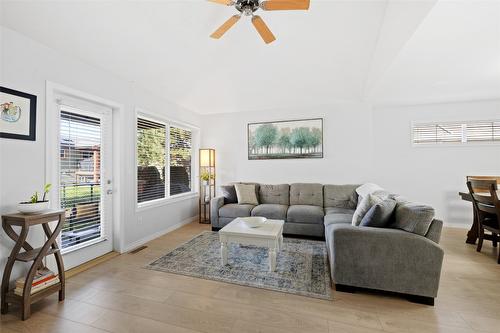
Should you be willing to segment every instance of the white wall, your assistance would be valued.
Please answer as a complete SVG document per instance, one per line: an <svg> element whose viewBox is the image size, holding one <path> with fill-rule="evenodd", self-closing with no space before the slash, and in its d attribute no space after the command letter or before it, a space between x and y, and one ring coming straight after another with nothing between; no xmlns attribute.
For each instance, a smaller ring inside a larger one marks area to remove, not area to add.
<svg viewBox="0 0 500 333"><path fill-rule="evenodd" d="M400 193L409 198L430 204L436 208L437 216L443 219L446 224L453 225L470 226L472 213L471 204L461 201L457 193L466 189L465 179L467 175L500 175L500 145L471 145L420 147L412 147L410 127L412 121L430 122L434 121L477 120L500 119L500 100L454 103L432 104L402 107L375 107L373 111L374 159L374 181L393 191Z"/></svg>
<svg viewBox="0 0 500 333"><path fill-rule="evenodd" d="M203 116L203 123L202 146L216 149L216 156L218 179L218 184L224 184L233 181L254 181L274 184L281 183L306 182L332 183L336 184L347 183L359 183L371 180L371 106L360 103L339 103L326 106L256 112L221 114ZM324 158L320 159L260 160L247 160L247 124L253 122L313 118L324 118Z"/></svg>
<svg viewBox="0 0 500 333"><path fill-rule="evenodd" d="M0 214L15 211L17 203L28 198L36 190L40 190L46 181L45 164L45 108L46 80L50 81L122 104L125 111L115 117L120 129L120 134L114 148L119 150L120 179L115 192L120 204L120 214L123 227L123 246L127 248L155 234L197 215L197 199L193 198L159 207L137 212L135 201L135 184L136 170L134 154L135 130L135 108L139 107L161 116L199 126L200 118L194 113L140 89L129 83L104 71L63 55L9 29L0 27L2 39L1 48L1 61L2 75L0 84L6 87L37 95L37 137L35 142L18 140L0 139ZM5 261L14 243L1 230L0 235L0 267L4 267ZM30 237L35 246L43 241L41 229L35 231Z"/></svg>
<svg viewBox="0 0 500 333"><path fill-rule="evenodd" d="M465 189L465 175L500 175L500 145L420 147L413 147L411 143L411 121L442 121L496 119L500 118L500 100L461 103L433 104L399 107L372 107L366 104L354 103L335 103L330 106L312 107L307 109L277 110L262 112L220 114L203 116L203 126L202 146L216 149L218 185L234 181L254 181L268 183L314 182L339 184L348 183L376 182L390 191L402 194L412 200L428 203L436 208L437 217L443 219L447 225L470 227L472 210L471 204L459 200L458 192ZM321 159L262 160L250 161L247 157L247 124L252 122L307 118L324 117L324 141L325 157Z"/></svg>

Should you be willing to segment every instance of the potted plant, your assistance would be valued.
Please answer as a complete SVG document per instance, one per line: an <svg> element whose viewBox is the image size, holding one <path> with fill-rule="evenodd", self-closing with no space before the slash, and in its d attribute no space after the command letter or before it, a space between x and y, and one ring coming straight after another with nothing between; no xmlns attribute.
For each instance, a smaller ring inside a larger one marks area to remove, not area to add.
<svg viewBox="0 0 500 333"><path fill-rule="evenodd" d="M49 209L49 202L46 197L51 188L52 184L46 184L44 187L43 195L41 200L39 200L39 194L37 190L31 197L29 201L18 203L18 210L22 213L27 214L31 214L38 213L45 210Z"/></svg>
<svg viewBox="0 0 500 333"><path fill-rule="evenodd" d="M207 170L203 170L200 175L200 179L202 180L202 184L205 186L209 184L208 183L211 177L208 171Z"/></svg>

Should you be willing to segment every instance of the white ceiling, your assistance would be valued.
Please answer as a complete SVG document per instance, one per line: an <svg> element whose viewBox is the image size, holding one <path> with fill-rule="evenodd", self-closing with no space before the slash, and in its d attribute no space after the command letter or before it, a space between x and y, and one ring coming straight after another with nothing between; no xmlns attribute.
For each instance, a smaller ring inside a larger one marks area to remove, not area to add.
<svg viewBox="0 0 500 333"><path fill-rule="evenodd" d="M10 1L4 0L1 24L26 35L66 54L106 70L201 114L326 105L338 100L359 100L384 103L460 97L481 98L500 97L500 1L494 1L369 1L343 1L311 0L310 11L260 12L278 39L270 45L263 44L248 19L243 19L219 41L207 36L234 13L234 9L199 0L123 1Z"/></svg>
<svg viewBox="0 0 500 333"><path fill-rule="evenodd" d="M380 79L377 86L370 92L369 97L380 103L391 103L395 102L412 103L496 98L500 98L500 1L439 1L428 14L387 71Z"/></svg>

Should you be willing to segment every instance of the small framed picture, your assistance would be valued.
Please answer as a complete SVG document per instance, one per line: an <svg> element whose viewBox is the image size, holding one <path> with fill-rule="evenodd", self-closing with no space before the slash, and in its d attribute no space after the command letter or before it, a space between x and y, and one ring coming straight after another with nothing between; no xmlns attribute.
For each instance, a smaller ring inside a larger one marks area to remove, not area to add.
<svg viewBox="0 0 500 333"><path fill-rule="evenodd" d="M37 96L3 87L0 87L0 138L4 138L35 141L36 139L36 110Z"/></svg>

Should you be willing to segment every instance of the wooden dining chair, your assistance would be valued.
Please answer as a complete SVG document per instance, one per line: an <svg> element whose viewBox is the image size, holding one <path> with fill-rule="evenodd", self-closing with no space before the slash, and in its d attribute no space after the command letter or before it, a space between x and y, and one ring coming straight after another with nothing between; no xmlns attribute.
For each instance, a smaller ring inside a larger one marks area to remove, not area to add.
<svg viewBox="0 0 500 333"><path fill-rule="evenodd" d="M468 188L472 198L474 208L476 212L478 220L478 239L477 251L480 252L483 244L483 239L491 240L495 248L500 238L500 229L499 225L500 211L500 203L498 200L498 188L496 180L486 180L470 179L467 183ZM485 230L491 231L491 235L486 235ZM500 254L498 261L500 264Z"/></svg>

